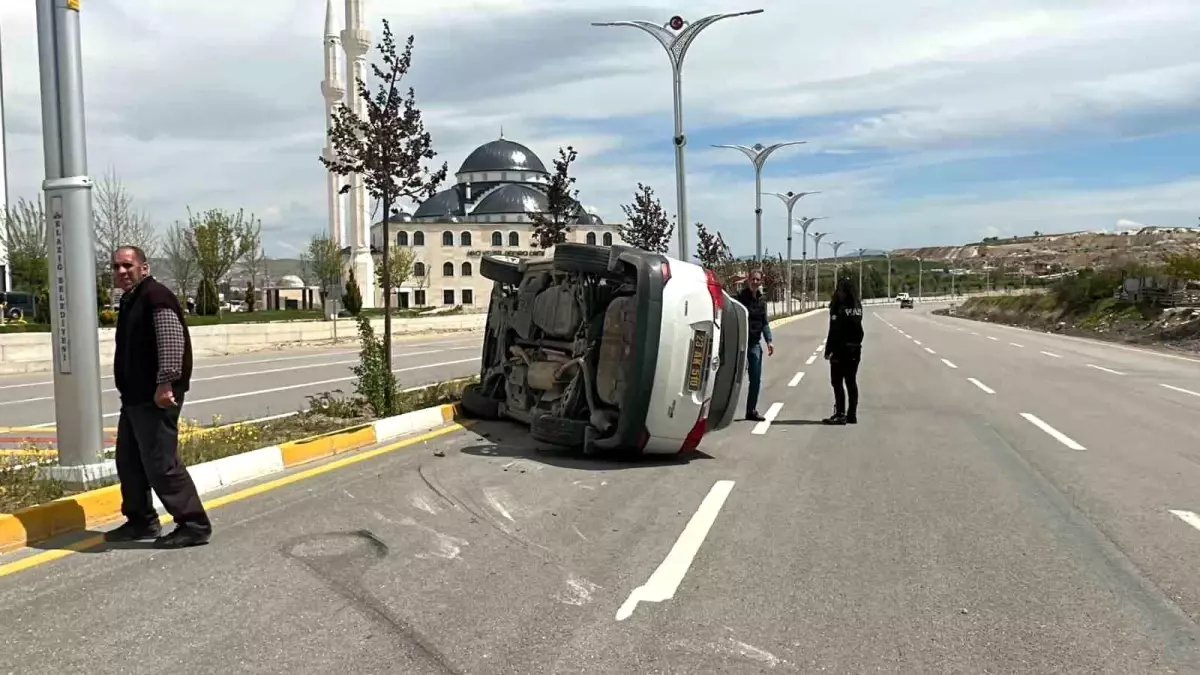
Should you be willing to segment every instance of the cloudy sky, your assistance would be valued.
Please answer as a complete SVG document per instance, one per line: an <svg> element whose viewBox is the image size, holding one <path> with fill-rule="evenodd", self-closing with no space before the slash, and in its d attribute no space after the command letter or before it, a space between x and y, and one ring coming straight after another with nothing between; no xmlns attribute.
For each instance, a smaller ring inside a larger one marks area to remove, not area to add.
<svg viewBox="0 0 1200 675"><path fill-rule="evenodd" d="M411 77L441 160L455 170L471 149L504 133L536 151L548 165L560 145L572 144L581 152L576 171L582 200L615 221L640 180L656 187L668 209L675 209L670 78L667 57L654 40L636 29L591 27L590 21L637 19L664 21L684 4L690 17L762 7L765 14L720 22L701 33L689 51L683 76L690 218L719 229L739 254L754 252L753 171L745 156L709 145L806 140L808 145L778 151L764 169L764 191L822 191L801 201L795 215L829 216L830 237L868 248L963 242L982 236L1114 227L1122 219L1158 225L1194 225L1200 213L1200 2L1189 0L693 0L684 3L544 0L366 0L370 28L376 38L385 17L400 36L416 35L416 55ZM325 0L86 0L82 20L90 170L95 176L112 166L153 218L166 225L192 209L245 207L262 217L269 255L289 256L326 223L323 169L317 159L323 145L322 52ZM1 2L11 196L33 196L43 176L34 2ZM785 237L785 207L769 195L764 202L765 248L780 251Z"/></svg>

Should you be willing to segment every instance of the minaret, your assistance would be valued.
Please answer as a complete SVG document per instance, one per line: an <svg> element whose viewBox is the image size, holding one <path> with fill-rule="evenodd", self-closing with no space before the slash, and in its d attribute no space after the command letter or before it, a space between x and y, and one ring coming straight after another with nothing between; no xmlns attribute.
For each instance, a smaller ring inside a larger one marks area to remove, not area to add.
<svg viewBox="0 0 1200 675"><path fill-rule="evenodd" d="M361 176L352 174L349 178L347 234L349 240L351 260L363 299L363 307L372 308L377 306L375 288L374 262L370 252L368 199ZM357 82L361 80L365 82L367 78L366 54L370 48L370 33L365 29L364 0L345 0L346 25L341 33L342 45L346 55L346 103L357 116L366 118L366 103L358 96Z"/></svg>
<svg viewBox="0 0 1200 675"><path fill-rule="evenodd" d="M329 132L333 125L333 113L344 102L345 90L338 67L341 42L334 26L334 13L333 0L327 0L324 42L324 77L321 88L325 103L326 126L327 130L324 157L328 160L332 160L334 156L333 146L329 138ZM342 178L333 172L327 172L327 186L329 237L340 249L343 245L343 234L342 227L343 219L342 200L339 191L342 184Z"/></svg>

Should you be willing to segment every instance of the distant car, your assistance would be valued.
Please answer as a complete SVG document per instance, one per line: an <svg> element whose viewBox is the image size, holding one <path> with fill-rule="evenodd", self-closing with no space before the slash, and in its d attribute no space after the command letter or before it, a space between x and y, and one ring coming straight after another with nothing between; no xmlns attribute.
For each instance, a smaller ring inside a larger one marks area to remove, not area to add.
<svg viewBox="0 0 1200 675"><path fill-rule="evenodd" d="M902 297L900 300L900 308L903 309L905 308L912 309L914 305L913 299L910 297Z"/></svg>
<svg viewBox="0 0 1200 675"><path fill-rule="evenodd" d="M623 454L676 454L694 450L707 432L727 427L732 421L741 386L748 340L748 311L723 291L713 272L696 265L630 247L560 243L547 258L481 257L480 274L494 282L486 326L479 383L464 390L461 407L468 416L486 419L512 419L528 425L534 440L589 452L614 450Z"/></svg>

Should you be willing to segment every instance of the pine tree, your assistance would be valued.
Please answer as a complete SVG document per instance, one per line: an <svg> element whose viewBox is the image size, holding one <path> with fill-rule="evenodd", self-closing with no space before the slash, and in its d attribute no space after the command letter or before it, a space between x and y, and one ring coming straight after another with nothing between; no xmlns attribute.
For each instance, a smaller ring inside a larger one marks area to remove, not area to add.
<svg viewBox="0 0 1200 675"><path fill-rule="evenodd" d="M674 231L674 223L654 194L653 189L639 182L633 205L622 205L627 221L619 227L621 236L629 245L649 252L667 253Z"/></svg>
<svg viewBox="0 0 1200 675"><path fill-rule="evenodd" d="M345 292L343 296L343 307L353 316L357 316L360 312L362 308L362 299L361 292L358 286L355 273L351 267L348 273L348 277L345 286Z"/></svg>
<svg viewBox="0 0 1200 675"><path fill-rule="evenodd" d="M532 212L526 213L533 226L533 236L539 247L545 249L566 241L566 235L570 231L569 224L582 210L578 201L578 190L573 188L576 178L570 175L570 167L577 158L577 153L571 145L564 149L559 147L559 158L553 161L555 169L547 189L547 209L543 212Z"/></svg>

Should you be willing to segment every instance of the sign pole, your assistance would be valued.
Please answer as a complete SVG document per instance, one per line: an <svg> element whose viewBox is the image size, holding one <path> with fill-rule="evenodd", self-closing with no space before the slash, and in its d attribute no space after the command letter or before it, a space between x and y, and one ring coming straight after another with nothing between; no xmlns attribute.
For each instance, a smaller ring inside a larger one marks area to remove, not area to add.
<svg viewBox="0 0 1200 675"><path fill-rule="evenodd" d="M47 203L50 291L51 340L54 357L54 381L58 467L48 467L47 473L74 486L86 486L107 480L116 472L113 461L104 461L94 234L92 224L92 181L87 174L86 139L81 66L79 0L36 0L46 178L43 185Z"/></svg>

